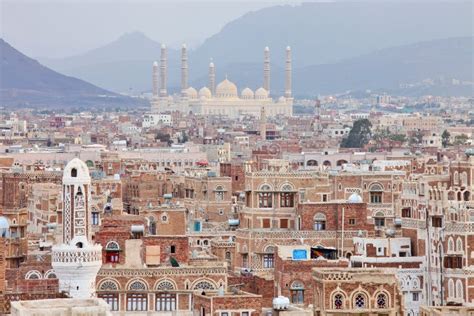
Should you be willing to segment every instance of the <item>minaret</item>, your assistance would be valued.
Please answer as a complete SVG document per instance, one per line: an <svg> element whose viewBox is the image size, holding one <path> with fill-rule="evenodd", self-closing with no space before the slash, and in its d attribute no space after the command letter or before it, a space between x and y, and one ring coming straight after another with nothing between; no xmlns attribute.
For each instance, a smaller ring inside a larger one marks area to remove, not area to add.
<svg viewBox="0 0 474 316"><path fill-rule="evenodd" d="M52 266L59 280L59 291L68 292L72 298L90 298L95 296L95 282L97 274L101 267L102 263L102 246L98 244L94 244L90 227L91 187L91 180L88 168L86 164L78 158L74 158L68 163L64 169L62 182L63 186L62 190L63 198L62 229L63 233L62 238L62 243L58 245L54 245L52 249Z"/></svg>
<svg viewBox="0 0 474 316"><path fill-rule="evenodd" d="M158 80L159 73L158 75L158 63L156 60L153 64L152 73L152 94L153 98L157 98L158 96L159 89L158 82L159 78Z"/></svg>
<svg viewBox="0 0 474 316"><path fill-rule="evenodd" d="M159 92L160 97L166 97L167 95L167 54L166 47L163 43L161 46L160 72L160 94Z"/></svg>
<svg viewBox="0 0 474 316"><path fill-rule="evenodd" d="M270 54L269 47L265 47L264 52L264 78L263 87L270 95Z"/></svg>
<svg viewBox="0 0 474 316"><path fill-rule="evenodd" d="M287 46L286 51L286 57L285 76L285 92L284 96L287 98L291 98L292 94L292 79L291 50L290 46Z"/></svg>
<svg viewBox="0 0 474 316"><path fill-rule="evenodd" d="M211 60L209 66L209 80L208 87L210 90L213 97L215 94L216 84L215 77L216 79L215 71L215 67L211 57Z"/></svg>
<svg viewBox="0 0 474 316"><path fill-rule="evenodd" d="M318 97L315 102L316 118L316 124L315 129L317 133L317 135L320 135L322 131L321 116L321 103Z"/></svg>
<svg viewBox="0 0 474 316"><path fill-rule="evenodd" d="M186 90L188 87L188 64L187 49L186 44L182 44L181 57L181 94L182 96L186 96Z"/></svg>
<svg viewBox="0 0 474 316"><path fill-rule="evenodd" d="M261 140L265 141L266 139L266 124L267 122L266 117L266 113L265 106L263 106L261 107L260 120L260 134Z"/></svg>

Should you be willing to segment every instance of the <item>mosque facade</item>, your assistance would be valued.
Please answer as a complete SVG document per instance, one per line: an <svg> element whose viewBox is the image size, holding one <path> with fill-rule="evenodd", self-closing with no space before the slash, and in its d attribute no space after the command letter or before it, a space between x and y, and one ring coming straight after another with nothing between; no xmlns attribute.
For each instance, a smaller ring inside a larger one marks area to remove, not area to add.
<svg viewBox="0 0 474 316"><path fill-rule="evenodd" d="M167 52L166 47L162 45L160 63L153 62L153 95L151 103L153 113L160 113L172 111L189 112L200 115L220 115L235 118L248 115L260 118L262 111L269 117L280 115L287 116L292 116L292 109L293 105L292 90L291 48L287 46L286 51L285 78L285 95L274 100L270 95L270 52L267 46L264 50L263 85L254 91L247 87L240 91L236 85L226 77L222 82L216 84L215 66L213 62L209 63L208 85L198 90L193 87L188 86L188 61L186 44L184 44L181 51L181 92L179 96L175 97L168 95L167 90Z"/></svg>

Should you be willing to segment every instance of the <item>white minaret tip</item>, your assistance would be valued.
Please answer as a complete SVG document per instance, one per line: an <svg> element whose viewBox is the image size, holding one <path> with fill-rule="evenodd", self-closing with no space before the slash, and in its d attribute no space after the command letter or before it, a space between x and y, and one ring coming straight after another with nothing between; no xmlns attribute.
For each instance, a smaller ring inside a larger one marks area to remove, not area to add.
<svg viewBox="0 0 474 316"><path fill-rule="evenodd" d="M157 67L158 66L158 62L156 61L155 61L152 63L154 64L152 65Z"/></svg>
<svg viewBox="0 0 474 316"><path fill-rule="evenodd" d="M213 59L211 58L210 60L209 67L214 67Z"/></svg>
<svg viewBox="0 0 474 316"><path fill-rule="evenodd" d="M287 45L286 50L291 50L291 48L292 47L288 46Z"/></svg>
<svg viewBox="0 0 474 316"><path fill-rule="evenodd" d="M186 43L183 43L182 46L182 48L187 48L187 47Z"/></svg>
<svg viewBox="0 0 474 316"><path fill-rule="evenodd" d="M269 47L267 45L264 50L267 51L269 51Z"/></svg>
<svg viewBox="0 0 474 316"><path fill-rule="evenodd" d="M166 45L165 44L161 44L161 48L164 49L166 48Z"/></svg>

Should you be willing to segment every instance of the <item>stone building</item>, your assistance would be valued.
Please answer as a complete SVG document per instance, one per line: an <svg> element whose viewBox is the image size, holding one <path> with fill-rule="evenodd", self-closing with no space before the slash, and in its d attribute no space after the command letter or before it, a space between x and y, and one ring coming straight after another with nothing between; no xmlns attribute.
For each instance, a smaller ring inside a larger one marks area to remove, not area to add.
<svg viewBox="0 0 474 316"><path fill-rule="evenodd" d="M403 303L400 296L397 279L393 270L372 268L361 269L353 268L323 268L319 269L313 269L313 281L315 294L313 297L315 315L345 315L349 314L368 315L400 315L403 310Z"/></svg>

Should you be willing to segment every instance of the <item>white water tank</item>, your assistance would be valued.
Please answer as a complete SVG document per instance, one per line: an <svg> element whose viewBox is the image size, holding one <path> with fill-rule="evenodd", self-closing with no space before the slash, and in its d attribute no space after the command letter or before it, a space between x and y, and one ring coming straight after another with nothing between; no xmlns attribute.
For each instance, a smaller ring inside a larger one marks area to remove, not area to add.
<svg viewBox="0 0 474 316"><path fill-rule="evenodd" d="M273 304L273 309L278 310L284 310L288 309L290 303L289 298L283 296L279 296L275 298L274 298L272 302Z"/></svg>

